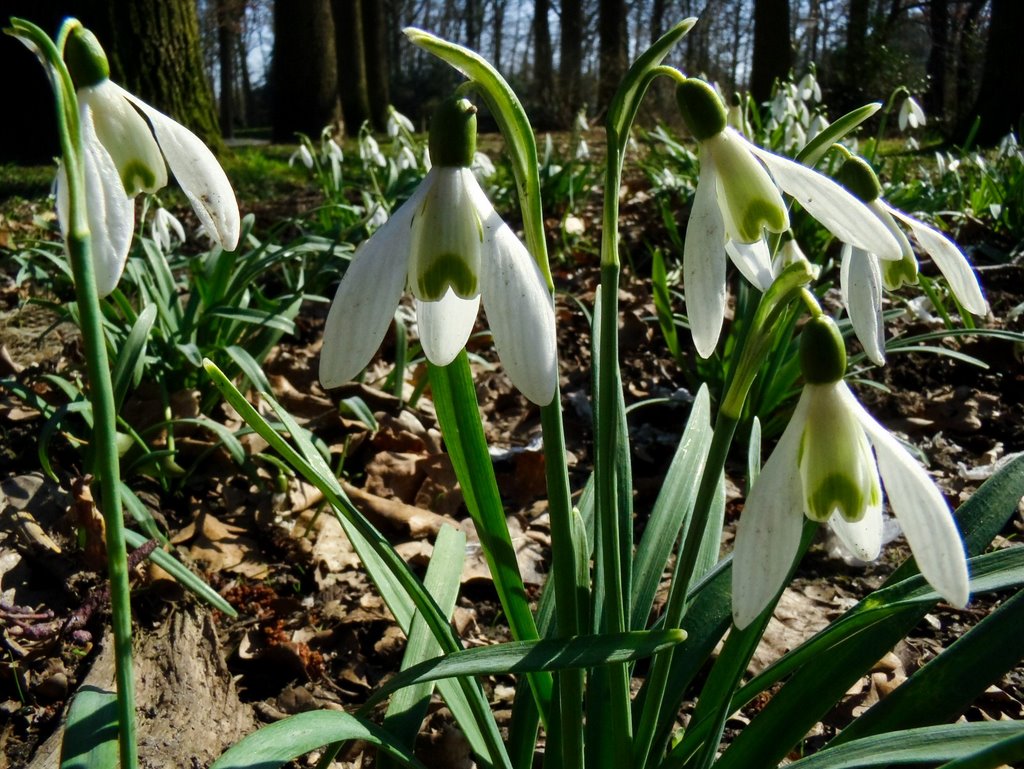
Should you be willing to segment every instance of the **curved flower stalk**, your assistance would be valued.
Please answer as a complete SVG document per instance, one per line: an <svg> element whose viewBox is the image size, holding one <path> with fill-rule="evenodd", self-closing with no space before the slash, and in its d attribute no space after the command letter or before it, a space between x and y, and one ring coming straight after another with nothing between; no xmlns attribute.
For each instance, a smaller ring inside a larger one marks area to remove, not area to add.
<svg viewBox="0 0 1024 769"><path fill-rule="evenodd" d="M166 186L168 165L204 227L225 250L235 250L239 239L240 220L236 199L227 177L211 151L194 133L109 80L109 65L101 46L90 31L79 28L67 41L66 60L76 88L81 128L81 142L88 202L87 214L93 239L93 259L98 294L102 297L113 291L123 271L134 230L134 197L141 192L153 193ZM57 183L57 215L62 234L67 238L69 226L66 170L60 167Z"/></svg>
<svg viewBox="0 0 1024 769"><path fill-rule="evenodd" d="M557 375L553 308L544 278L522 243L491 206L470 169L475 149L475 108L464 98L444 102L434 115L429 147L435 164L409 200L358 249L338 289L327 318L319 375L324 387L335 387L357 375L368 363L380 345L407 284L413 294L423 351L429 361L439 366L448 365L465 346L483 300L497 351L516 387L533 402L546 406L554 397Z"/></svg>
<svg viewBox="0 0 1024 769"><path fill-rule="evenodd" d="M806 384L790 422L749 494L737 531L732 570L733 619L739 629L748 626L769 604L784 583L798 549L804 517L828 523L843 543L863 561L876 559L883 543L882 484L924 577L949 602L961 608L968 601L968 575L963 545L949 506L928 475L895 438L866 412L843 381L846 360L840 333L831 318L820 316L810 319L801 336L800 356Z"/></svg>
<svg viewBox="0 0 1024 769"><path fill-rule="evenodd" d="M848 243L842 249L840 278L843 302L857 336L870 360L878 365L884 364L884 330L882 320L882 288L895 291L905 283L917 284L918 263L910 242L900 224L909 231L925 253L933 259L957 300L967 311L980 316L987 315L988 306L975 273L963 253L951 239L924 223L892 207L881 198L881 187L870 165L859 157L846 159L837 177L899 241L901 250L901 260L881 263L871 250Z"/></svg>
<svg viewBox="0 0 1024 769"><path fill-rule="evenodd" d="M727 292L725 254L730 257L745 277L763 291L772 281L771 255L763 238L765 230L778 234L789 228L789 216L781 193L788 193L835 236L893 260L900 258L899 244L885 226L852 195L835 182L805 166L754 146L727 123L726 112L718 95L704 82L690 77L677 87L677 100L684 119L696 139L700 142L700 170L698 184L684 242L683 269L691 330L698 353L705 358L713 355L724 320Z"/></svg>

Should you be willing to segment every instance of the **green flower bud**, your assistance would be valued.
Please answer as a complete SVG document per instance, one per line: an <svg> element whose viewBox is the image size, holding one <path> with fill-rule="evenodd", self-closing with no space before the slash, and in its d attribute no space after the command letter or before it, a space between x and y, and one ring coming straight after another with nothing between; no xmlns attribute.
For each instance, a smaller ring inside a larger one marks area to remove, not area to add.
<svg viewBox="0 0 1024 769"><path fill-rule="evenodd" d="M103 48L94 34L84 27L76 26L68 38L65 48L65 61L76 89L96 85L108 79L110 74L109 63Z"/></svg>
<svg viewBox="0 0 1024 769"><path fill-rule="evenodd" d="M804 326L800 339L800 357L801 369L806 383L816 385L830 384L840 381L844 376L847 362L843 339L834 321L829 316L821 315L809 320Z"/></svg>
<svg viewBox="0 0 1024 769"><path fill-rule="evenodd" d="M844 162L836 177L838 182L844 186L848 191L860 200L866 203L870 203L880 197L882 190L877 176L869 164L863 159L859 157L851 157Z"/></svg>
<svg viewBox="0 0 1024 769"><path fill-rule="evenodd" d="M698 141L703 141L721 133L727 125L727 114L719 96L706 82L695 78L688 78L677 86L676 97L681 114L689 130Z"/></svg>
<svg viewBox="0 0 1024 769"><path fill-rule="evenodd" d="M476 150L476 138L477 130L476 107L465 98L450 98L441 103L435 111L431 123L429 137L429 148L432 165L444 167L470 167Z"/></svg>

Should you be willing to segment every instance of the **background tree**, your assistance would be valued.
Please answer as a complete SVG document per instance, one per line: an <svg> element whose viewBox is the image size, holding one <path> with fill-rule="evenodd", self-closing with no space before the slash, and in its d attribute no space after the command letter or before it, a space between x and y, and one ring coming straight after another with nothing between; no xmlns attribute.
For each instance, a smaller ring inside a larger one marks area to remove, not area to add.
<svg viewBox="0 0 1024 769"><path fill-rule="evenodd" d="M605 110L616 92L619 83L627 68L627 41L628 37L625 0L599 0L599 37L598 110Z"/></svg>
<svg viewBox="0 0 1024 769"><path fill-rule="evenodd" d="M574 115L583 107L582 89L583 44L583 8L581 0L560 0L560 48L559 81L560 100L564 110L561 116L564 125L568 125Z"/></svg>
<svg viewBox="0 0 1024 769"><path fill-rule="evenodd" d="M286 2L274 2L274 51L270 74L272 134L275 141L294 142L296 131L315 136L325 126L339 118L337 70L334 27L330 0L290 0Z"/></svg>
<svg viewBox="0 0 1024 769"><path fill-rule="evenodd" d="M1024 26L1024 3L1019 0L992 0L988 39L979 89L973 112L981 121L976 141L988 144L994 143L1011 130L1020 131L1024 114L1024 70L1020 65L1019 55L1020 33ZM960 131L960 139L965 138L969 125L965 122Z"/></svg>
<svg viewBox="0 0 1024 769"><path fill-rule="evenodd" d="M941 120L945 112L946 100L945 95L946 87L947 56L949 41L948 29L949 21L948 0L931 0L929 7L929 25L931 42L926 69L928 77L928 88L924 106L927 114Z"/></svg>
<svg viewBox="0 0 1024 769"><path fill-rule="evenodd" d="M120 0L108 5L111 24L111 43L107 49L112 65L123 86L192 129L208 144L215 149L223 147L210 83L205 77L200 46L196 0Z"/></svg>
<svg viewBox="0 0 1024 769"><path fill-rule="evenodd" d="M771 98L773 84L776 78L785 78L793 64L790 30L789 0L754 0L754 15L753 52L750 83L750 93L757 102L765 102Z"/></svg>
<svg viewBox="0 0 1024 769"><path fill-rule="evenodd" d="M334 19L335 43L337 58L337 83L346 133L352 136L356 135L361 127L370 117L369 89L367 77L362 0L332 0L331 5Z"/></svg>
<svg viewBox="0 0 1024 769"><path fill-rule="evenodd" d="M533 22L534 44L534 53L533 84L539 108L538 113L534 117L541 127L553 126L555 119L554 113L556 101L551 33L549 23L550 0L535 0Z"/></svg>
<svg viewBox="0 0 1024 769"><path fill-rule="evenodd" d="M387 109L390 104L390 68L385 9L379 0L361 0L362 10L365 67L367 80L370 119L377 130L384 130L387 120Z"/></svg>

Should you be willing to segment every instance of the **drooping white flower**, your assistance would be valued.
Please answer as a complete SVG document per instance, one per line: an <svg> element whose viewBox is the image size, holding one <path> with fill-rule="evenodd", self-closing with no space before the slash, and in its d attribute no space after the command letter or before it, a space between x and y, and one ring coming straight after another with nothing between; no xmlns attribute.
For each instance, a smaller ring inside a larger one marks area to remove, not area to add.
<svg viewBox="0 0 1024 769"><path fill-rule="evenodd" d="M418 168L419 162L414 152L409 146L403 145L398 153L396 162L399 171Z"/></svg>
<svg viewBox="0 0 1024 769"><path fill-rule="evenodd" d="M922 108L912 97L908 96L903 102L898 113L898 123L901 131L906 130L908 126L913 129L926 125L926 116Z"/></svg>
<svg viewBox="0 0 1024 769"><path fill-rule="evenodd" d="M185 231L181 222L165 208L159 207L155 211L151 225L151 237L161 252L166 253L172 249L172 233L179 243L183 243L185 239Z"/></svg>
<svg viewBox="0 0 1024 769"><path fill-rule="evenodd" d="M800 98L805 101L809 101L820 102L822 97L821 89L813 70L806 73L799 82L798 86Z"/></svg>
<svg viewBox="0 0 1024 769"><path fill-rule="evenodd" d="M898 222L908 229L923 251L932 258L961 305L972 314L983 316L987 314L988 307L976 275L962 252L951 239L920 221L892 207L881 198L881 187L871 167L862 158L850 157L841 167L839 177L842 182L892 234L900 244L901 256L899 260L880 263L874 251L847 242L842 249L840 279L844 307L869 359L879 365L884 364L884 330L882 320L882 289L896 290L905 283L917 283L918 263L909 240Z"/></svg>
<svg viewBox="0 0 1024 769"><path fill-rule="evenodd" d="M364 130L360 135L358 141L360 158L364 164L371 164L381 167L385 167L388 161L380 150L379 145L375 139L371 134Z"/></svg>
<svg viewBox="0 0 1024 769"><path fill-rule="evenodd" d="M295 162L298 161L308 169L313 169L314 165L314 159L307 145L303 142L298 148L289 158L289 166L294 166Z"/></svg>
<svg viewBox="0 0 1024 769"><path fill-rule="evenodd" d="M964 547L948 504L926 472L885 428L872 418L858 402L841 377L846 364L840 334L831 320L823 317L809 320L801 340L801 357L806 383L791 420L749 493L737 530L732 567L733 621L743 629L764 610L782 587L797 554L804 517L828 523L846 547L864 562L874 560L882 549L882 485L925 579L951 604L964 607L970 594Z"/></svg>
<svg viewBox="0 0 1024 769"><path fill-rule="evenodd" d="M485 180L494 176L497 172L495 167L489 156L484 153L478 151L474 153L471 169L472 168L479 179Z"/></svg>
<svg viewBox="0 0 1024 769"><path fill-rule="evenodd" d="M683 260L684 282L691 331L698 354L709 358L714 352L724 320L727 294L726 275L726 253L746 278L763 291L773 278L769 249L763 239L764 231L779 233L789 228L789 217L781 193L786 192L837 237L893 259L899 258L899 245L890 232L859 201L837 183L799 163L758 148L726 124L726 114L720 99L707 84L690 77L677 88L677 99L685 121L700 145L700 169L697 189L685 235Z"/></svg>
<svg viewBox="0 0 1024 769"><path fill-rule="evenodd" d="M326 388L335 387L357 375L366 366L381 343L407 285L413 294L422 349L428 360L438 366L448 365L467 343L482 300L498 354L513 383L530 401L546 406L554 396L557 380L553 305L544 278L526 248L491 206L469 167L474 151L460 146L475 139L475 118L466 99L445 102L433 119L430 150L435 164L412 196L356 252L338 288L326 322L319 377Z"/></svg>
<svg viewBox="0 0 1024 769"><path fill-rule="evenodd" d="M386 131L389 137L396 138L403 132L411 134L415 131L414 126L411 120L406 116L398 111L392 106L389 105L386 126Z"/></svg>
<svg viewBox="0 0 1024 769"><path fill-rule="evenodd" d="M194 133L109 80L109 65L93 34L79 27L68 37L66 57L77 89L88 220L92 238L93 264L99 296L105 296L114 289L124 268L134 229L134 197L141 192L154 192L166 185L168 165L202 224L225 250L235 250L239 239L240 220L236 199L228 179L211 151ZM69 208L66 171L62 166L57 174L57 220L66 238L69 227Z"/></svg>

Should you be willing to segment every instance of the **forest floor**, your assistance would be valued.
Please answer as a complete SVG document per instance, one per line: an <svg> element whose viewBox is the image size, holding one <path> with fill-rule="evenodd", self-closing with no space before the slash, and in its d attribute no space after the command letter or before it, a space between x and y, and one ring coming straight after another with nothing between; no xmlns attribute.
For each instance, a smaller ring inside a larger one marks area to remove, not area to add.
<svg viewBox="0 0 1024 769"><path fill-rule="evenodd" d="M398 666L405 640L364 573L353 550L314 488L294 479L279 487L268 463L253 462L259 472L244 472L200 433L179 437L180 465L205 455L201 465L167 490L143 476L129 481L170 536L174 551L238 610L237 620L207 610L154 567L142 563L132 571L141 752L146 767L202 767L256 726L313 708L354 710ZM89 504L81 490L81 454L57 437L50 446L61 484L39 471L40 414L7 392L0 391L0 629L0 767L52 767L67 701L83 685L109 686L111 659L102 562L80 534L88 529ZM453 625L469 647L507 639L508 632L438 429L428 392L412 406L371 385L353 384L327 394L316 377L325 307L313 304L298 318L298 333L280 343L264 366L277 399L334 451L345 451L345 490L413 566L424 569L440 526L448 522L466 531L470 543ZM1004 461L1024 449L1024 351L988 337L962 337L943 345L988 363L986 370L950 357L922 354L893 355L887 367L867 375L892 390L856 387L870 412L917 447L952 505L958 506ZM627 405L659 399L630 413L637 535L642 529L688 415L692 391L686 368L672 358L657 327L649 277L626 267L621 288L623 377ZM474 368L483 418L524 579L533 596L538 596L550 564L539 412L513 389L487 346L479 343ZM753 664L756 670L812 634L877 586L908 553L900 538L890 545L879 562L865 566L842 556L834 543L822 534L788 589ZM593 254L580 252L555 264L563 397L573 490L581 490L594 457L589 399L589 324L583 309L594 302L599 272ZM810 750L886 694L1007 598L1000 594L976 598L964 611L940 607L876 666L806 738ZM82 367L79 339L71 326L50 327L52 315L29 303L32 285L15 286L9 264L0 287L0 377L22 377L39 369L67 374ZM980 275L993 311L982 325L1024 331L1024 265L1018 260L983 268ZM470 767L468 747L439 700L431 709L418 748L428 767ZM1024 718L1024 671L1018 666L977 699L966 716L970 719ZM0 210L0 246L9 246L50 216L45 200L7 201ZM744 498L739 451L729 481L724 551L729 550ZM517 683L509 676L484 681L500 723L508 718ZM270 218L298 213L296 199L286 186L282 194L241 204ZM356 393L372 408L379 430L340 415L338 401ZM623 208L625 247L649 238L626 190ZM1019 510L994 545L1007 547L1024 533L1024 511ZM152 411L155 402L143 388L126 410L128 420ZM357 745L339 760L342 766L372 766L372 754ZM388 339L366 381L379 381L392 354ZM730 729L742 727L764 703L757 700L730 720ZM924 321L903 319L898 334L935 329ZM268 448L251 435L242 441L253 458ZM231 428L241 427L237 416L222 407L218 416ZM192 392L178 393L183 414L195 404ZM589 227L597 227L597 210L582 214ZM66 632L73 617L80 630Z"/></svg>

